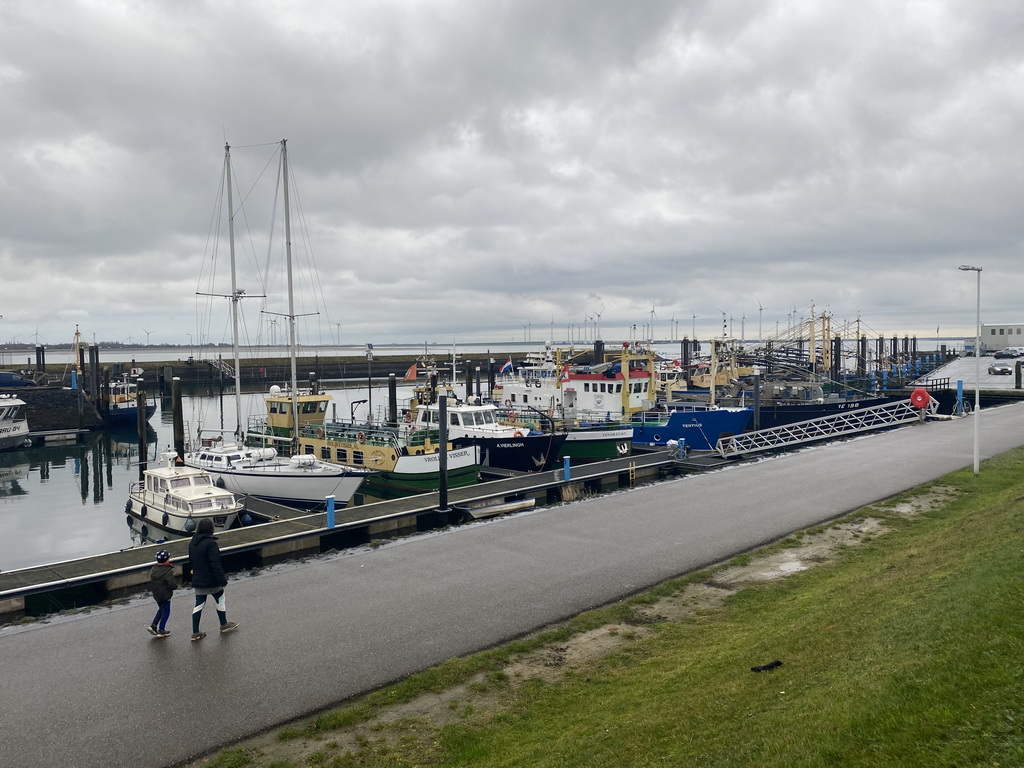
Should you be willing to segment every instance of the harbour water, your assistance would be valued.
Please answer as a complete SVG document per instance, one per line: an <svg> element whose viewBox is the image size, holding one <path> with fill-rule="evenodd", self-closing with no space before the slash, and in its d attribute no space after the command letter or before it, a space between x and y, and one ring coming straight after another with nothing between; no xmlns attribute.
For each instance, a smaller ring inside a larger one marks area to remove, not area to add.
<svg viewBox="0 0 1024 768"><path fill-rule="evenodd" d="M128 525L124 509L131 484L139 481L138 441L133 429L96 432L80 443L42 447L0 453L0 570L5 571L126 549L142 543ZM186 395L181 399L187 434L222 430L229 435L236 427L236 412L233 392L222 395ZM382 413L388 398L386 385L329 390L334 398L334 415L339 418L364 417L369 403L375 413ZM173 426L170 398L159 400L158 409L150 421L148 460L156 460L173 446ZM264 413L262 393L247 393L242 396L242 420ZM400 386L398 397L401 402L411 397L411 389Z"/></svg>

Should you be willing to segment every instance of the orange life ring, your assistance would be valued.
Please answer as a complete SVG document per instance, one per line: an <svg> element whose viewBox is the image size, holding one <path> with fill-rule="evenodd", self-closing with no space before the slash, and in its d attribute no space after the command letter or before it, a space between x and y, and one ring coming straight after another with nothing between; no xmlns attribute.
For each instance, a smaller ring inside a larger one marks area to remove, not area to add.
<svg viewBox="0 0 1024 768"><path fill-rule="evenodd" d="M548 410L547 408L546 415L551 419L554 415L554 410L553 408L549 408Z"/></svg>
<svg viewBox="0 0 1024 768"><path fill-rule="evenodd" d="M911 395L911 404L918 409L924 409L928 404L931 398L926 389L922 388L916 388Z"/></svg>
<svg viewBox="0 0 1024 768"><path fill-rule="evenodd" d="M511 423L515 423L517 416L515 412L514 411L510 411L508 415L508 421Z"/></svg>
<svg viewBox="0 0 1024 768"><path fill-rule="evenodd" d="M361 444L365 443L366 439L366 435L365 432L361 431L357 433L357 441Z"/></svg>
<svg viewBox="0 0 1024 768"><path fill-rule="evenodd" d="M324 437L324 429L321 427L316 430L316 435L318 439L323 439Z"/></svg>
<svg viewBox="0 0 1024 768"><path fill-rule="evenodd" d="M522 432L521 431L517 429L514 433L514 437L519 438L523 437L524 436Z"/></svg>
<svg viewBox="0 0 1024 768"><path fill-rule="evenodd" d="M412 421L412 416L411 412L407 411L404 415L404 422L407 423L411 423Z"/></svg>

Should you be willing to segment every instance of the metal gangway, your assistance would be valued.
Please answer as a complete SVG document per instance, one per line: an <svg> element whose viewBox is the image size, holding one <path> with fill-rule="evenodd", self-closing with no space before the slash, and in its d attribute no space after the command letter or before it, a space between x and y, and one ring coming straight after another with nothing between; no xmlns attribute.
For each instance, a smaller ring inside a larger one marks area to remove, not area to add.
<svg viewBox="0 0 1024 768"><path fill-rule="evenodd" d="M852 410L824 417L733 436L720 438L715 449L724 458L733 458L754 453L791 447L802 444L923 420L927 414L934 414L938 407L938 401L930 398L922 407L907 399L870 407Z"/></svg>
<svg viewBox="0 0 1024 768"><path fill-rule="evenodd" d="M229 365L220 358L217 358L210 361L212 366L218 370L224 377L234 379L235 375L235 371L233 367Z"/></svg>

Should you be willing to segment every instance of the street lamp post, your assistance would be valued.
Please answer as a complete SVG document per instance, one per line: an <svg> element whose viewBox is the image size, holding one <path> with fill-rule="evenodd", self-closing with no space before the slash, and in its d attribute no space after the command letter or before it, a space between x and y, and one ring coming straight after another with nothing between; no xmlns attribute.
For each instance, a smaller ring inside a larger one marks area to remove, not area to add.
<svg viewBox="0 0 1024 768"><path fill-rule="evenodd" d="M980 401L981 348L980 339L980 279L982 268L968 265L960 265L959 270L976 272L977 293L976 304L976 333L975 356L976 363L974 417L974 446L973 469L974 474L978 475L980 471L980 440L979 435Z"/></svg>

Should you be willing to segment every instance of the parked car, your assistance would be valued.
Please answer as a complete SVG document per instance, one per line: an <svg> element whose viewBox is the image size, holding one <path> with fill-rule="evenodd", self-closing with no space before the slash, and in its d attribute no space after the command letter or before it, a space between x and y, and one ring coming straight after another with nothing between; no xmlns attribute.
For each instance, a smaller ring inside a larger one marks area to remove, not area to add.
<svg viewBox="0 0 1024 768"><path fill-rule="evenodd" d="M0 371L0 387L36 386L36 382L33 380L15 372L4 372Z"/></svg>
<svg viewBox="0 0 1024 768"><path fill-rule="evenodd" d="M1018 347L1007 347L995 353L994 357L998 359L1014 358L1021 357L1024 353L1024 348Z"/></svg>
<svg viewBox="0 0 1024 768"><path fill-rule="evenodd" d="M1001 375L1004 374L1008 375L1012 373L1013 368L1010 363L1000 362L995 362L988 367L988 373Z"/></svg>

